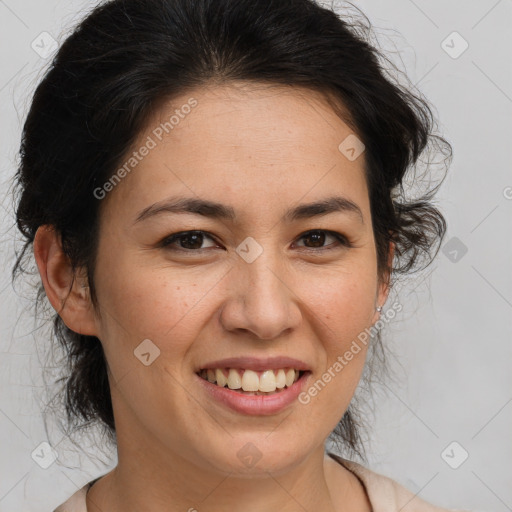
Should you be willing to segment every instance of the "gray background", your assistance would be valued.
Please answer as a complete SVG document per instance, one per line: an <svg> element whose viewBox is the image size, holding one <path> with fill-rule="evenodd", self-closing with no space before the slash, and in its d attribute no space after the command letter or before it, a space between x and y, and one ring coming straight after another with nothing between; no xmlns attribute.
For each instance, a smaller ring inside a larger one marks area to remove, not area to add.
<svg viewBox="0 0 512 512"><path fill-rule="evenodd" d="M510 28L512 19L512 0L451 1L397 0L382 2L356 1L374 24L382 46L434 105L441 131L454 147L454 159L448 176L438 196L438 204L448 220L447 244L429 269L395 290L405 308L386 329L385 342L398 357L402 366L395 365L396 378L376 394L376 416L369 453L370 468L394 478L428 501L447 507L503 512L512 509L512 375L511 368L512 310L511 244L512 204L511 142L512 126L512 77ZM49 326L33 319L28 288L16 295L9 284L15 234L9 186L14 172L21 125L27 111L30 97L48 61L30 46L34 40L44 52L40 34L45 31L61 42L75 21L95 3L75 0L0 0L0 131L1 266L0 275L0 446L0 512L52 510L82 485L115 465L114 455L97 452L85 437L79 444L87 453L97 453L103 463L80 452L50 424L46 432L39 405L44 388L41 369L48 351ZM48 441L58 453L58 461L44 470L30 455L44 452L39 443ZM465 40L469 46L460 56Z"/></svg>

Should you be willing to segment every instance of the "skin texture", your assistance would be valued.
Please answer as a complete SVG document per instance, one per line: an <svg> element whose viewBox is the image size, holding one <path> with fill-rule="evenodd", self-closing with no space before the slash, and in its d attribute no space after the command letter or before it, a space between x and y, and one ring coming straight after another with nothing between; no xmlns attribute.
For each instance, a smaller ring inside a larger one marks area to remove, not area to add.
<svg viewBox="0 0 512 512"><path fill-rule="evenodd" d="M94 311L82 278L76 280L62 308L72 282L72 272L53 231L40 227L33 249L48 298L71 330L100 338L107 358L118 442L118 466L93 486L87 496L88 512L130 510L219 512L224 510L265 511L319 510L326 511L363 511L371 509L362 486L354 475L324 455L324 443L348 406L361 375L366 355L365 347L306 406L296 401L282 412L265 416L249 416L234 412L204 395L194 371L211 360L246 355L260 357L283 355L298 358L311 366L310 386L349 348L359 333L379 320L375 307L385 303L388 292L387 280L379 279L364 167L364 154L350 162L337 148L352 131L333 111L320 94L305 89L238 83L192 90L159 108L135 145L139 149L160 123L193 97L199 104L102 200L100 236L95 281L100 310ZM166 213L135 223L136 216L148 206L176 195L218 201L235 209L237 221L212 219L188 213ZM321 199L340 194L359 205L363 220L353 213L339 212L288 223L280 220L286 209ZM263 253L249 264L235 250L249 236L263 248ZM203 241L179 240L164 248L158 243L173 233L196 229L206 232ZM160 355L146 367L133 352L147 338L160 350ZM250 441L263 455L254 467L244 467L236 453ZM303 234L310 230L332 230L345 236L353 246L348 248L326 232L324 242Z"/></svg>

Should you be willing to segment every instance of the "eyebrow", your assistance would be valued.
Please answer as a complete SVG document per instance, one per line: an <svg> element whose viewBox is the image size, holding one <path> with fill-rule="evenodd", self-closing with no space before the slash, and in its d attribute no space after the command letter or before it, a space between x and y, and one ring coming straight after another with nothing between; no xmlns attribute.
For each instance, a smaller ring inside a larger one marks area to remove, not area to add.
<svg viewBox="0 0 512 512"><path fill-rule="evenodd" d="M191 213L214 219L228 220L234 222L236 219L236 214L233 208L224 204L203 199L182 197L173 197L154 204L142 210L137 216L134 224L163 213ZM358 205L346 197L340 196L332 196L319 201L303 204L289 210L284 214L281 220L290 223L298 220L325 215L337 212L344 213L359 217L362 224L364 224L364 220L362 212Z"/></svg>

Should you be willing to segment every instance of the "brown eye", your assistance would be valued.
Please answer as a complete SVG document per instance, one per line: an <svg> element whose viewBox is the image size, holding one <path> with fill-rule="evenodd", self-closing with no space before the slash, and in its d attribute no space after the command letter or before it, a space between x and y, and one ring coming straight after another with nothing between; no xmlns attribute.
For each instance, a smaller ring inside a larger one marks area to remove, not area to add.
<svg viewBox="0 0 512 512"><path fill-rule="evenodd" d="M307 249L317 249L328 250L336 248L340 246L340 244L344 246L350 246L348 240L342 235L338 233L325 230L313 230L301 235L300 239L309 240L309 241L305 247ZM329 244L328 246L324 246L325 242L329 237L333 238L339 243Z"/></svg>
<svg viewBox="0 0 512 512"><path fill-rule="evenodd" d="M202 245L206 238L213 239L204 232L196 230L197 231L189 231L177 233L170 236L161 242L161 246L168 248L171 250L198 251L205 249ZM177 242L178 242L180 246L173 247L171 246Z"/></svg>
<svg viewBox="0 0 512 512"><path fill-rule="evenodd" d="M314 231L309 233L302 238L307 239L313 244L313 247L321 247L325 244L326 234L323 232L318 231Z"/></svg>

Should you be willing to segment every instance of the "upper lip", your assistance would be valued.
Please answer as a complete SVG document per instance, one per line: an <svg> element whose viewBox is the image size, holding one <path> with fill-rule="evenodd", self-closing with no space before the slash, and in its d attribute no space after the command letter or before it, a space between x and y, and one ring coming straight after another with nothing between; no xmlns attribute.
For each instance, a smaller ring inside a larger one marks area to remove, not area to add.
<svg viewBox="0 0 512 512"><path fill-rule="evenodd" d="M245 356L241 357L234 357L215 361L203 364L196 370L223 368L247 369L255 371L262 371L271 369L292 368L298 370L309 371L310 367L304 362L297 359L284 356L280 356L264 358L260 358Z"/></svg>

